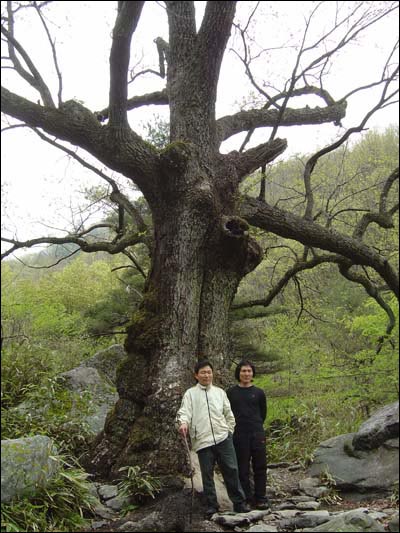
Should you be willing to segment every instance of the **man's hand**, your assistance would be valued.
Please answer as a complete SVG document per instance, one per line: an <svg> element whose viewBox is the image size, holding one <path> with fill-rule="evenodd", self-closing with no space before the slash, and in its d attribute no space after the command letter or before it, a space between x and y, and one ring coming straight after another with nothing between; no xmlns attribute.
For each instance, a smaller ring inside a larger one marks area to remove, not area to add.
<svg viewBox="0 0 400 533"><path fill-rule="evenodd" d="M182 423L178 430L180 434L184 437L186 437L188 432L188 424L186 423Z"/></svg>

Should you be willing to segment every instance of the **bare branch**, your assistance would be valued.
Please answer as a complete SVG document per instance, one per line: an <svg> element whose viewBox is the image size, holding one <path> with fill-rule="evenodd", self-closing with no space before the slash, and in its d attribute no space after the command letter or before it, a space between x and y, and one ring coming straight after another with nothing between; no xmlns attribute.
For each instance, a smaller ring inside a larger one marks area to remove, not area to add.
<svg viewBox="0 0 400 533"><path fill-rule="evenodd" d="M285 150L287 146L287 141L283 139L275 139L275 140L262 144L254 148L252 148L241 154L237 152L230 152L226 157L232 159L237 169L239 179L246 176L261 166L265 165L273 160Z"/></svg>
<svg viewBox="0 0 400 533"><path fill-rule="evenodd" d="M397 297L399 293L399 283L397 274L386 258L378 254L370 247L356 239L346 236L331 229L327 229L314 222L310 221L251 197L244 196L240 205L240 215L251 224L286 238L297 240L305 245L320 248L347 257L353 263L372 267L384 280Z"/></svg>
<svg viewBox="0 0 400 533"><path fill-rule="evenodd" d="M254 128L253 128L248 131L244 140L240 148L239 149L239 153L242 153L250 140L255 130Z"/></svg>
<svg viewBox="0 0 400 533"><path fill-rule="evenodd" d="M93 252L104 251L113 254L121 253L128 247L143 242L143 236L135 233L125 235L115 243L104 241L89 242L81 237L88 232L84 231L83 233L77 234L71 234L64 237L44 237L22 241L1 237L2 241L14 245L8 250L0 255L2 260L19 249L26 248L31 248L39 244L65 244L69 243L76 244L83 251L88 253Z"/></svg>
<svg viewBox="0 0 400 533"><path fill-rule="evenodd" d="M272 127L277 123L279 112L273 109L252 109L254 110L241 111L233 115L223 117L217 120L217 128L218 142L220 143L232 136L243 131L247 131L253 128L268 127ZM280 118L280 126L314 125L332 122L338 122L345 117L347 103L343 101L324 108L317 107L311 108L307 107L296 109L287 108Z"/></svg>
<svg viewBox="0 0 400 533"><path fill-rule="evenodd" d="M399 179L399 168L397 168L390 174L385 182L380 198L379 207L379 213L385 213L387 208L387 198L391 188L395 181Z"/></svg>
<svg viewBox="0 0 400 533"><path fill-rule="evenodd" d="M386 336L391 333L395 324L395 317L391 308L380 295L379 290L367 277L350 271L351 267L353 266L352 262L340 255L315 255L313 259L306 261L296 261L294 265L286 271L279 281L274 286L269 292L265 298L244 302L232 305L232 309L243 309L256 306L268 307L277 295L281 293L287 284L291 279L295 280L299 293L301 304L301 310L298 319L304 310L304 302L301 294L300 283L297 277L297 273L312 269L322 264L333 263L339 265L339 272L347 279L351 281L362 285L369 296L373 297L387 315L389 320L386 330Z"/></svg>
<svg viewBox="0 0 400 533"><path fill-rule="evenodd" d="M129 128L127 117L127 78L130 56L131 39L139 20L144 3L143 1L130 1L128 2L121 2L117 17L113 31L113 38L110 57L110 97L109 108L110 124L117 130L123 130Z"/></svg>
<svg viewBox="0 0 400 533"><path fill-rule="evenodd" d="M379 293L379 292L375 285L369 281L366 277L361 275L354 272L350 272L351 263L344 261L339 261L339 270L341 274L349 280L360 284L364 287L367 293L379 304L389 317L389 321L386 330L386 335L390 334L394 328L396 320L393 312L391 308L385 301Z"/></svg>
<svg viewBox="0 0 400 533"><path fill-rule="evenodd" d="M6 37L8 44L10 59L11 59L15 69L22 78L38 91L43 101L44 105L51 107L55 107L51 94L48 88L39 72L36 68L28 54L19 42L14 38L14 17L11 8L11 2L8 2L8 22L9 32L2 24L1 29L2 34ZM19 53L31 72L26 71L19 61L15 51Z"/></svg>
<svg viewBox="0 0 400 533"><path fill-rule="evenodd" d="M49 109L35 104L3 87L1 87L1 99L2 111L23 122L33 127L42 128L49 134L83 148L110 168L125 175L139 186L147 200L151 201L156 193L155 188L155 181L160 171L160 163L158 155L154 149L132 130L126 131L124 137L125 142L115 142L115 131L108 126L101 126L95 115L77 101L71 100L64 102L60 109Z"/></svg>
<svg viewBox="0 0 400 533"><path fill-rule="evenodd" d="M153 105L167 105L169 101L166 89L162 91L158 91L138 96L135 96L127 100L127 111L132 110L138 108L142 106ZM104 122L109 116L109 107L95 113L99 121Z"/></svg>
<svg viewBox="0 0 400 533"><path fill-rule="evenodd" d="M40 7L37 2L33 2L33 4L43 25L51 47L53 58L54 64L58 79L58 105L60 106L62 103L62 75L58 63L57 55L55 45L52 39L48 28L41 11L41 7L43 7L43 3Z"/></svg>
<svg viewBox="0 0 400 533"><path fill-rule="evenodd" d="M49 265L42 266L38 266L30 265L26 263L20 258L16 256L14 257L18 260L17 261L24 265L26 267L32 269L50 269L76 254L76 253L80 251L80 248L77 248L77 249L70 253L65 256L61 257L60 259L53 263Z"/></svg>
<svg viewBox="0 0 400 533"><path fill-rule="evenodd" d="M140 273L143 277L145 280L147 277L147 275L138 262L135 257L133 253L127 250L124 250L122 253L128 257L132 262L136 268Z"/></svg>
<svg viewBox="0 0 400 533"><path fill-rule="evenodd" d="M148 229L142 217L137 209L133 205L127 197L121 193L116 182L111 178L98 169L81 158L73 151L49 138L35 128L31 128L37 135L45 141L63 151L80 163L81 165L95 173L110 184L112 188L112 192L110 196L111 200L119 205L123 206L124 208L130 215L135 222L140 232L146 233Z"/></svg>
<svg viewBox="0 0 400 533"><path fill-rule="evenodd" d="M311 175L318 160L323 156L335 150L340 146L354 133L361 132L364 128L367 122L372 115L381 108L383 104L391 99L393 95L398 93L398 89L388 95L387 93L390 83L398 76L398 66L386 81L382 90L381 96L377 104L368 111L358 126L349 128L340 139L315 153L306 163L303 177L305 186L307 202L304 218L311 219L314 205L314 201L311 184Z"/></svg>

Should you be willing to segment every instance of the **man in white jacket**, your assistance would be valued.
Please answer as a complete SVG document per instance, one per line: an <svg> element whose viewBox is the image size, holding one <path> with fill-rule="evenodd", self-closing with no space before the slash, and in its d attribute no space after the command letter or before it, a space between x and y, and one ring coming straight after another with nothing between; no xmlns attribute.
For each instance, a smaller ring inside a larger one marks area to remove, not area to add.
<svg viewBox="0 0 400 533"><path fill-rule="evenodd" d="M207 517L219 511L214 481L214 472L215 464L218 463L225 483L228 495L233 504L235 512L249 512L250 510L245 500L245 496L239 481L238 468L232 437L235 425L235 419L228 399L224 390L212 384L213 376L213 367L209 361L205 360L197 363L194 373L197 384L186 391L176 418L180 434L186 438L188 433L190 434L192 449L197 452L201 471L204 493L207 504Z"/></svg>

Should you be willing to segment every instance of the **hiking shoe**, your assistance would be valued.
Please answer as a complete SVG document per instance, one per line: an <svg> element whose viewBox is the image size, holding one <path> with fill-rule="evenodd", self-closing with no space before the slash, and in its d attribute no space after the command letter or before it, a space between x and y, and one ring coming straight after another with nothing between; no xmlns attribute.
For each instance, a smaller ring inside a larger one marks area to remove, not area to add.
<svg viewBox="0 0 400 533"><path fill-rule="evenodd" d="M263 500L261 501L255 501L254 506L255 509L260 510L266 510L270 509L270 505L268 500Z"/></svg>
<svg viewBox="0 0 400 533"><path fill-rule="evenodd" d="M206 518L209 519L215 514L218 513L219 509L218 508L210 507L211 508L207 508L206 513Z"/></svg>
<svg viewBox="0 0 400 533"><path fill-rule="evenodd" d="M235 505L234 508L234 512L237 513L247 513L251 511L251 508L247 505L248 504L244 502L241 504Z"/></svg>

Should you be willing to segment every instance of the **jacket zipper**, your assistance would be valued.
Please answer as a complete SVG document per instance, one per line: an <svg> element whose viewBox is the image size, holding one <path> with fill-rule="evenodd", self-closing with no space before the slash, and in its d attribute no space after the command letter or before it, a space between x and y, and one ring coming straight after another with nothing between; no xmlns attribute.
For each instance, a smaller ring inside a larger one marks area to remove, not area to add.
<svg viewBox="0 0 400 533"><path fill-rule="evenodd" d="M211 419L211 416L210 411L208 397L206 388L205 390L204 388L206 397L208 411L210 423L212 433L214 442L214 446L215 445L217 444L215 438L213 427Z"/></svg>

